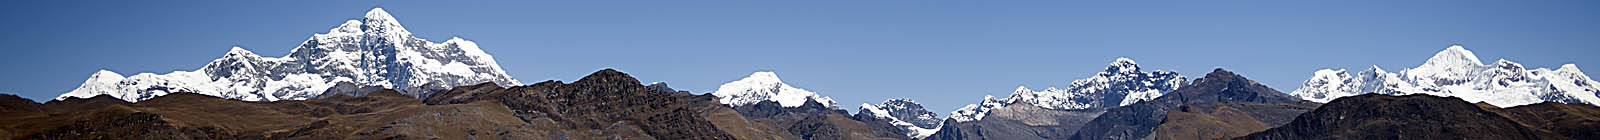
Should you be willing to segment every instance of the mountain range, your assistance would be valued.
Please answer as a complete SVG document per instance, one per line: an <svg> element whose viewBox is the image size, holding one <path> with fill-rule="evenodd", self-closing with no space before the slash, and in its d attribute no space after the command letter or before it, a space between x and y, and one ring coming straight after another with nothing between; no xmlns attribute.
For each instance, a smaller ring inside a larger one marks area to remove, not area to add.
<svg viewBox="0 0 1600 140"><path fill-rule="evenodd" d="M87 98L100 95L107 95L131 102L137 102L172 93L187 92L248 101L304 100L314 98L326 93L338 93L359 94L378 89L397 89L405 95L421 98L431 93L457 86L491 82L501 85L521 85L499 66L492 56L480 49L476 43L457 37L441 42L432 42L414 36L383 8L375 8L366 13L360 20L349 20L325 33L316 34L293 49L287 56L275 58L261 56L237 46L221 57L194 71L176 71L164 74L142 73L126 76L106 70L101 70L92 75L79 87L56 98L65 99L72 97Z"/></svg>
<svg viewBox="0 0 1600 140"><path fill-rule="evenodd" d="M0 94L0 138L13 139L737 139L786 140L927 139L994 139L1017 140L1046 139L1561 139L1600 139L1600 86L1571 63L1554 70L1546 68L1529 69L1505 59L1486 65L1461 45L1449 46L1419 66L1391 73L1375 67L1353 75L1342 69L1321 69L1299 89L1286 94L1220 67L1192 81L1174 71L1146 71L1130 58L1115 58L1100 72L1072 82L1064 88L1030 89L1021 85L1003 99L990 94L943 117L911 98L894 98L875 104L863 102L855 114L840 107L834 98L783 82L775 71L756 72L720 85L715 91L699 94L672 88L664 82L645 84L621 70L605 68L571 82L550 80L524 85L505 73L493 57L462 37L435 43L412 35L388 12L376 7L357 20L350 20L325 33L316 34L283 57L263 57L238 46L199 69L162 74L144 73L126 76L105 69L95 73L78 88L42 103L7 94Z"/></svg>
<svg viewBox="0 0 1600 140"><path fill-rule="evenodd" d="M1136 62L1128 58L1117 58L1102 71L1090 77L1073 81L1070 86L1064 89L1048 88L1041 91L1033 91L1020 86L1008 98L998 99L991 95L985 97L980 104L970 104L953 112L938 131L927 139L1065 139L1090 120L1096 118L1108 108L1119 107L1153 99L1178 88L1186 83L1187 79L1178 73L1158 70L1151 72L1144 72Z"/></svg>
<svg viewBox="0 0 1600 140"><path fill-rule="evenodd" d="M1566 64L1557 69L1539 68L1530 70L1519 63L1503 59L1498 60L1490 64L1483 64L1475 54L1460 45L1453 45L1431 57L1421 65L1392 73L1375 66L1352 75L1343 69L1320 69L1298 89L1290 93L1303 99L1320 102L1327 102L1337 98L1358 95L1362 93L1374 93L1392 95L1424 94L1457 97L1472 102L1483 102L1504 107L1533 104L1548 101L1567 103L1579 103L1600 105L1600 84L1583 73L1573 64Z"/></svg>

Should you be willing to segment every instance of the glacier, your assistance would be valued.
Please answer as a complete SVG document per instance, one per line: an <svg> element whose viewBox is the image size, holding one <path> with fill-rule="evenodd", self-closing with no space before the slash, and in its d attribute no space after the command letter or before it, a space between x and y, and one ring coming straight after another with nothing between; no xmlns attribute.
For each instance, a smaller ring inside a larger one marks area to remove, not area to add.
<svg viewBox="0 0 1600 140"><path fill-rule="evenodd" d="M177 92L190 92L225 98L252 101L304 100L317 97L336 88L382 88L397 89L410 96L424 97L433 92L456 86L493 82L500 85L521 85L499 66L492 56L480 49L476 43L459 37L454 37L442 42L433 42L414 36L399 23L395 18L382 8L373 8L358 20L349 20L325 33L314 34L284 57L264 57L242 48L235 46L223 56L194 71L176 71L164 74L140 73L125 77L117 73L106 70L95 72L76 89L60 95L57 100L74 97L85 98L100 95L107 95L131 102L135 102Z"/></svg>
<svg viewBox="0 0 1600 140"><path fill-rule="evenodd" d="M1392 95L1422 94L1458 97L1470 102L1483 102L1502 107L1507 107L1545 102L1578 103L1600 105L1600 84L1581 72L1575 64L1565 64L1554 70L1543 68L1529 69L1518 63L1500 58L1491 64L1484 64L1475 54L1459 44L1455 44L1435 54L1421 65L1391 73L1377 66L1373 66L1353 75L1342 69L1322 69L1317 71L1297 89L1289 94L1311 101L1327 102L1337 98L1369 93Z"/></svg>

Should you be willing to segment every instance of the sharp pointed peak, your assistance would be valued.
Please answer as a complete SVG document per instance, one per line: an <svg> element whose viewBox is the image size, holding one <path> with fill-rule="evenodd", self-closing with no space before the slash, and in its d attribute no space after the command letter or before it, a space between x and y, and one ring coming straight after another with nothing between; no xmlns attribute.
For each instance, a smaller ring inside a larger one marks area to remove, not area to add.
<svg viewBox="0 0 1600 140"><path fill-rule="evenodd" d="M99 70L91 75L93 77L97 77L105 75L115 75L120 77L121 75L118 73L111 71L107 69L99 69Z"/></svg>
<svg viewBox="0 0 1600 140"><path fill-rule="evenodd" d="M228 54L254 54L254 53L250 51L239 46L232 46L232 47L228 52Z"/></svg>
<svg viewBox="0 0 1600 140"><path fill-rule="evenodd" d="M1463 65L1476 66L1483 65L1479 59L1472 51L1465 49L1461 44L1455 44L1437 53L1433 56L1429 58L1427 62L1423 65L1450 65L1454 66L1459 65Z"/></svg>
<svg viewBox="0 0 1600 140"><path fill-rule="evenodd" d="M390 20L394 19L392 15L390 15L387 11L380 7L381 8L375 8L371 9L367 12L366 13L364 17L368 19L390 19Z"/></svg>
<svg viewBox="0 0 1600 140"><path fill-rule="evenodd" d="M1377 65L1371 65L1365 70L1362 71L1365 72L1387 72L1379 66Z"/></svg>
<svg viewBox="0 0 1600 140"><path fill-rule="evenodd" d="M1581 73L1581 72L1577 66L1575 65L1577 64L1564 64L1556 71L1563 71L1576 72Z"/></svg>
<svg viewBox="0 0 1600 140"><path fill-rule="evenodd" d="M380 33L395 33L407 36L410 34L389 12L381 8L374 8L366 13L363 18L361 30L368 31L374 31Z"/></svg>
<svg viewBox="0 0 1600 140"><path fill-rule="evenodd" d="M126 77L118 73L105 69L101 69L96 72L90 75L90 77L86 79L83 85L97 84L106 83L113 83L118 82L126 78Z"/></svg>

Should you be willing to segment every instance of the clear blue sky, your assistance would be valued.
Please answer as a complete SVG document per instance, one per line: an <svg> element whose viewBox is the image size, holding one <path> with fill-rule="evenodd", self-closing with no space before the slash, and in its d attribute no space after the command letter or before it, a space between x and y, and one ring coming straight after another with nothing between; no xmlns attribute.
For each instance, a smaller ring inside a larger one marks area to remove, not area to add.
<svg viewBox="0 0 1600 140"><path fill-rule="evenodd" d="M775 71L788 83L832 97L852 111L861 103L901 97L915 98L942 115L960 106L977 102L985 93L1003 97L1020 84L1035 88L1058 87L1100 71L1116 57L1132 57L1148 70L1163 69L1179 71L1192 79L1219 67L1235 71L1284 92L1292 91L1318 68L1363 68L1373 64L1392 70L1419 65L1432 54L1453 43L1463 43L1486 62L1504 58L1533 67L1553 67L1574 62L1593 75L1600 70L1600 44L1600 2L1588 0L1564 1L1345 1L1314 3L1274 1L1165 1L1161 2L987 1L608 1L553 2L549 1L318 1L274 1L270 3L202 1L172 2L119 1L7 1L0 5L0 64L0 92L13 93L37 100L46 100L76 87L96 70L107 69L127 75L142 72L165 73L176 70L195 70L237 44L265 56L281 56L316 32L324 32L347 19L359 18L370 8L383 7L419 36L436 41L458 36L477 41L484 50L494 55L507 72L526 83L552 79L572 81L596 70L612 66L648 82L666 81L676 88L703 93L755 71Z"/></svg>

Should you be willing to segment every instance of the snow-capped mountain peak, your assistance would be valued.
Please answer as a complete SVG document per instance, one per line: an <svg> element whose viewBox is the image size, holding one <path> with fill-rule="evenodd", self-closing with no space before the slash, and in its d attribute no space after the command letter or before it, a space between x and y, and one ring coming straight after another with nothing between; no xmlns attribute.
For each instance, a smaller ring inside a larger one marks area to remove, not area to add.
<svg viewBox="0 0 1600 140"><path fill-rule="evenodd" d="M1546 68L1528 69L1521 64L1510 60L1498 59L1491 65L1485 65L1470 51L1459 45L1453 45L1437 53L1422 64L1414 68L1404 69L1396 73L1389 73L1375 66L1352 76L1342 76L1346 72L1323 69L1318 71L1299 88L1290 94L1310 101L1325 102L1338 98L1368 93L1396 95L1419 94L1459 97L1470 102L1486 102L1497 106L1506 107L1550 101L1569 103L1577 103L1600 104L1600 86L1587 76L1582 74L1573 64L1567 64L1553 71Z"/></svg>
<svg viewBox="0 0 1600 140"><path fill-rule="evenodd" d="M1566 72L1570 72L1576 74L1583 74L1575 64L1563 64L1561 67L1556 70L1557 71Z"/></svg>
<svg viewBox="0 0 1600 140"><path fill-rule="evenodd" d="M984 118L990 110L1001 108L1009 104L1001 99L997 99L994 95L985 95L982 101L978 104L970 104L951 112L949 117L947 118L959 122L975 121Z"/></svg>
<svg viewBox="0 0 1600 140"><path fill-rule="evenodd" d="M98 72L77 89L59 96L58 100L73 97L90 97L103 94L134 102L174 92L192 92L225 98L252 101L298 100L313 98L328 92L336 86L356 86L338 89L358 89L366 87L390 88L415 97L424 97L435 91L456 86L493 82L499 85L513 86L521 84L505 73L488 54L483 52L476 44L461 38L454 38L444 42L433 42L413 36L389 13L379 7L367 12L363 19L346 21L328 32L316 34L295 48L286 56L278 58L261 56L246 49L236 46L204 67L193 71L177 71L165 74L141 73L123 78L108 71Z"/></svg>
<svg viewBox="0 0 1600 140"><path fill-rule="evenodd" d="M1409 75L1436 77L1450 77L1463 78L1468 77L1480 69L1484 65L1473 52L1466 49L1460 45L1453 45L1437 53L1426 61L1422 65L1403 71L1408 71ZM1463 79L1451 79L1454 80L1465 80Z"/></svg>
<svg viewBox="0 0 1600 140"><path fill-rule="evenodd" d="M1090 77L1073 81L1068 87L1059 89L1052 87L1037 91L1031 90L1024 86L1019 86L1011 95L1004 99L994 99L990 95L980 104L972 104L953 112L950 118L959 121L968 121L981 119L987 111L1018 103L1025 103L1047 109L1070 110L1094 110L1127 105L1156 98L1169 91L1174 90L1188 82L1186 78L1176 72L1162 71L1143 72L1136 62L1129 58L1116 58L1105 70Z"/></svg>
<svg viewBox="0 0 1600 140"><path fill-rule="evenodd" d="M394 33L397 35L409 36L410 34L395 18L382 8L374 8L365 14L362 22L364 23L362 27L366 30L384 33Z"/></svg>
<svg viewBox="0 0 1600 140"><path fill-rule="evenodd" d="M1141 71L1140 68L1136 62L1129 58L1123 57L1119 57L1114 60L1105 70L1105 72L1114 73L1136 73Z"/></svg>
<svg viewBox="0 0 1600 140"><path fill-rule="evenodd" d="M245 49L238 46L234 46L228 51L227 56L233 56L237 55L242 56L255 56L260 57L251 51Z"/></svg>
<svg viewBox="0 0 1600 140"><path fill-rule="evenodd" d="M919 139L929 136L938 131L941 124L940 119L936 114L927 110L913 100L901 98L903 99L889 99L880 104L876 105L865 103L861 105L860 114L879 119L888 120L890 124L900 128L910 137Z"/></svg>
<svg viewBox="0 0 1600 140"><path fill-rule="evenodd" d="M1423 65L1428 66L1474 66L1483 65L1477 56L1472 52L1459 45L1453 45L1437 53L1426 61Z"/></svg>
<svg viewBox="0 0 1600 140"><path fill-rule="evenodd" d="M107 82L115 82L120 81L125 78L125 77L117 73L107 70L102 69L91 75L90 79L85 83L92 82L100 83Z"/></svg>
<svg viewBox="0 0 1600 140"><path fill-rule="evenodd" d="M828 108L833 108L837 106L834 100L829 97L820 96L817 93L794 87L782 82L774 72L755 72L745 78L723 84L715 91L712 94L720 98L720 101L731 106L740 106L753 104L765 101L771 101L779 103L782 107L798 107L805 104L808 100L820 103Z"/></svg>

